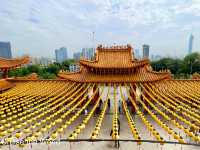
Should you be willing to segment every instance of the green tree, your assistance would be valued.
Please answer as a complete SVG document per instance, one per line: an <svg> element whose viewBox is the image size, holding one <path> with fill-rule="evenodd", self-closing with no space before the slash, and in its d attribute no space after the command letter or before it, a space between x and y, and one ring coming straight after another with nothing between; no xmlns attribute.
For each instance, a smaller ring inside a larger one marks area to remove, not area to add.
<svg viewBox="0 0 200 150"><path fill-rule="evenodd" d="M41 67L38 65L30 65L26 68L28 69L30 73L39 73L41 71Z"/></svg>
<svg viewBox="0 0 200 150"><path fill-rule="evenodd" d="M58 65L54 64L50 64L46 69L45 67L45 71L53 74L58 74L58 73L60 69L60 67Z"/></svg>
<svg viewBox="0 0 200 150"><path fill-rule="evenodd" d="M52 73L46 72L45 72L39 76L41 77L39 78L44 79L55 79L56 77L56 75Z"/></svg>
<svg viewBox="0 0 200 150"><path fill-rule="evenodd" d="M190 54L184 57L183 62L183 64L182 69L184 73L189 74L193 74L195 72L199 72L200 70L200 54L196 52L191 54Z"/></svg>
<svg viewBox="0 0 200 150"><path fill-rule="evenodd" d="M28 75L30 73L28 69L25 67L21 67L23 68L17 68L19 69L9 71L8 76L11 77L15 76L20 77Z"/></svg>
<svg viewBox="0 0 200 150"><path fill-rule="evenodd" d="M71 64L75 62L75 60L73 59L67 59L69 60L65 60L62 64L61 67L62 65L61 69L65 70L69 70L70 63Z"/></svg>

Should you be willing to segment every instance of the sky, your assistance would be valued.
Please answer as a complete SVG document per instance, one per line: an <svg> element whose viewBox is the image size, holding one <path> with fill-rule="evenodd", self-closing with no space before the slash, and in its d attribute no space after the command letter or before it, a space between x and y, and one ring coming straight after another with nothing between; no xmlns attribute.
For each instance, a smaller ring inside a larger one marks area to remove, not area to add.
<svg viewBox="0 0 200 150"><path fill-rule="evenodd" d="M41 56L53 58L55 57L55 49L65 46L68 50L68 54L72 57L73 53L79 51L83 47L97 46L99 44L111 46L115 43L119 45L131 44L134 49L140 49L141 52L143 44L150 44L150 54L158 54L164 56L172 56L176 57L183 56L188 52L188 41L190 34L194 35L193 51L200 51L200 0L0 0L0 41L10 41L11 43L13 55L18 56L25 54L29 54L31 56Z"/></svg>

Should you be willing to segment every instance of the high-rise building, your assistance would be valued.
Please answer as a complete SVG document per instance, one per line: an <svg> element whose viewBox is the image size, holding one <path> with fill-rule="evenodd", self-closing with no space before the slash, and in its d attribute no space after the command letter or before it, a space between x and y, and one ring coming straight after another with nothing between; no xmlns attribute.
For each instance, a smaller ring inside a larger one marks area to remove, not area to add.
<svg viewBox="0 0 200 150"><path fill-rule="evenodd" d="M0 57L8 58L12 58L11 46L10 42L0 42Z"/></svg>
<svg viewBox="0 0 200 150"><path fill-rule="evenodd" d="M82 57L85 59L92 60L94 56L95 50L94 48L82 48Z"/></svg>
<svg viewBox="0 0 200 150"><path fill-rule="evenodd" d="M61 49L56 49L55 52L56 58L56 62L61 63L67 59L68 57L67 52L67 48L63 47L59 48Z"/></svg>
<svg viewBox="0 0 200 150"><path fill-rule="evenodd" d="M77 52L73 54L73 57L75 61L79 61L81 57L82 53L81 55L81 52Z"/></svg>
<svg viewBox="0 0 200 150"><path fill-rule="evenodd" d="M189 38L188 52L190 55L192 53L193 45L194 36L191 34Z"/></svg>
<svg viewBox="0 0 200 150"><path fill-rule="evenodd" d="M144 44L143 47L143 59L144 57L149 58L149 52L150 46L146 44Z"/></svg>
<svg viewBox="0 0 200 150"><path fill-rule="evenodd" d="M140 53L139 52L140 50L139 49L135 49L135 57L139 59L140 57Z"/></svg>
<svg viewBox="0 0 200 150"><path fill-rule="evenodd" d="M152 54L151 57L151 61L156 61L162 58L161 57L160 55Z"/></svg>
<svg viewBox="0 0 200 150"><path fill-rule="evenodd" d="M39 65L44 66L44 67L49 65L55 62L54 61L54 60L49 58L43 57L31 57L30 65L31 64L35 64Z"/></svg>

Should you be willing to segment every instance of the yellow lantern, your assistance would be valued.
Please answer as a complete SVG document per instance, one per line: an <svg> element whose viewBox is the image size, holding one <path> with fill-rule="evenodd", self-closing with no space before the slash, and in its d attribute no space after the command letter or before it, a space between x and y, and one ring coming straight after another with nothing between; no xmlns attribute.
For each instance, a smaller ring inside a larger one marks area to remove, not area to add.
<svg viewBox="0 0 200 150"><path fill-rule="evenodd" d="M10 133L12 133L14 130L14 128L9 128L8 131Z"/></svg>
<svg viewBox="0 0 200 150"><path fill-rule="evenodd" d="M20 138L22 135L22 133L21 132L17 132L15 135L16 138Z"/></svg>
<svg viewBox="0 0 200 150"><path fill-rule="evenodd" d="M15 126L18 130L19 129L21 128L21 125L19 124Z"/></svg>
<svg viewBox="0 0 200 150"><path fill-rule="evenodd" d="M56 130L60 133L64 132L63 131L63 128L59 128Z"/></svg>
<svg viewBox="0 0 200 150"><path fill-rule="evenodd" d="M4 140L6 140L6 142L11 143L13 141L13 137L8 137Z"/></svg>
<svg viewBox="0 0 200 150"><path fill-rule="evenodd" d="M6 135L7 133L7 131L1 131L0 133L0 137L2 137Z"/></svg>
<svg viewBox="0 0 200 150"><path fill-rule="evenodd" d="M29 128L25 128L23 131L26 133L30 133L31 132Z"/></svg>

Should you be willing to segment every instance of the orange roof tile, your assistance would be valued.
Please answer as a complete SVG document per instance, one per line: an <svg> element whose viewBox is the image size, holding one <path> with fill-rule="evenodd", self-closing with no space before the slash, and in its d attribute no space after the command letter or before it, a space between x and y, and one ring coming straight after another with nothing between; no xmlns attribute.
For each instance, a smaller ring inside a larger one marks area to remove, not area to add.
<svg viewBox="0 0 200 150"><path fill-rule="evenodd" d="M123 46L107 47L109 48L98 46L100 47L97 47L96 59L94 61L84 60L85 59L80 60L80 64L85 66L97 68L131 68L141 66L149 63L148 59L138 60L134 59L133 57L132 50L131 46L127 45L122 47Z"/></svg>
<svg viewBox="0 0 200 150"><path fill-rule="evenodd" d="M171 74L168 72L153 72L149 64L149 60L148 59L138 60L133 58L131 46L127 45L128 46L117 46L106 48L108 47L103 47L101 46L97 47L97 52L96 59L93 61L84 60L80 60L81 69L79 72L73 73L61 72L57 75L61 78L67 79L72 81L81 82L119 82L143 82L156 81L166 79L171 79ZM97 69L93 71L93 68L99 68ZM120 74L119 72L115 70L119 70Z"/></svg>
<svg viewBox="0 0 200 150"><path fill-rule="evenodd" d="M87 71L88 70L84 68L79 72L75 73L71 73L61 72L57 75L61 78L67 79L71 81L80 82L102 82L106 83L113 82L117 83L122 82L150 82L157 81L165 79L171 79L171 77L170 73L166 72L159 73L150 71L146 71L146 69L139 69L136 73L132 74L127 74L121 75L123 74L113 75L100 75L91 73Z"/></svg>
<svg viewBox="0 0 200 150"><path fill-rule="evenodd" d="M5 80L6 79L1 79L0 82L0 91L6 90L15 86L16 85L10 82Z"/></svg>
<svg viewBox="0 0 200 150"><path fill-rule="evenodd" d="M17 67L23 65L23 64L27 64L29 61L30 60L28 56L24 56L26 57L12 59L0 58L0 69L9 68Z"/></svg>

